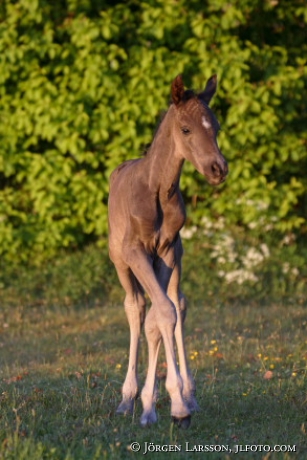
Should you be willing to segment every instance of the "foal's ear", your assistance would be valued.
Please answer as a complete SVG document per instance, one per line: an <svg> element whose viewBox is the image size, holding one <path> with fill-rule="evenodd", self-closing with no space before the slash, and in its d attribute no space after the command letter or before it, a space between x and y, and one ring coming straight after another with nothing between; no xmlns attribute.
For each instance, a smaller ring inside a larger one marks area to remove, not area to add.
<svg viewBox="0 0 307 460"><path fill-rule="evenodd" d="M178 75L173 81L171 87L171 92L172 102L176 105L178 105L182 99L184 92L184 85L183 80L181 75Z"/></svg>
<svg viewBox="0 0 307 460"><path fill-rule="evenodd" d="M199 94L199 98L203 100L208 105L216 91L217 87L217 75L214 75L210 77L207 82L204 91Z"/></svg>

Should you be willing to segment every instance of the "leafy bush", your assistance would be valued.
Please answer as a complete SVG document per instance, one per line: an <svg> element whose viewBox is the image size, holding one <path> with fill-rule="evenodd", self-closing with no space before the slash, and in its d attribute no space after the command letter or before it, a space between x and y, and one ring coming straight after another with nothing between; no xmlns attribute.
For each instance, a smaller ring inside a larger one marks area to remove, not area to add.
<svg viewBox="0 0 307 460"><path fill-rule="evenodd" d="M123 160L137 156L151 139L154 126L162 109L167 107L171 79L182 72L187 85L200 89L211 74L218 73L220 85L213 105L223 128L219 138L222 149L230 164L229 180L218 189L204 188L204 179L187 163L182 180L182 186L191 221L197 224L204 215L211 219L224 214L226 222L249 226L260 235L264 227L285 233L294 229L306 231L306 123L306 66L307 46L305 38L307 15L304 0L260 2L253 0L227 2L223 0L194 1L182 0L166 0L113 2L92 0L57 2L42 0L3 0L0 7L0 180L0 255L10 261L31 260L36 263L55 254L59 247L78 247L107 234L107 202L109 173Z"/></svg>

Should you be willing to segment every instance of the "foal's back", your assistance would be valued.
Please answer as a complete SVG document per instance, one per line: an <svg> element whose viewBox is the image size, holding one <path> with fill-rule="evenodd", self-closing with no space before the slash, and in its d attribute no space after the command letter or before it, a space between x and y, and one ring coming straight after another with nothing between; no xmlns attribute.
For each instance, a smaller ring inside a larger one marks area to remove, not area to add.
<svg viewBox="0 0 307 460"><path fill-rule="evenodd" d="M158 228L158 211L154 194L151 193L148 187L148 177L144 174L142 166L143 162L143 158L127 161L114 170L110 179L109 210L109 245L111 258L117 255L119 257L123 247L140 243L147 247L154 247Z"/></svg>

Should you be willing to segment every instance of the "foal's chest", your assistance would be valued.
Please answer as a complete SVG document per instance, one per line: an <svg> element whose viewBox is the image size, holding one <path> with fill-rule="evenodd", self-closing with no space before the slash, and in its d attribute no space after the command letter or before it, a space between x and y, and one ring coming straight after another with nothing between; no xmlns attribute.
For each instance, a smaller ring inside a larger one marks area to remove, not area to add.
<svg viewBox="0 0 307 460"><path fill-rule="evenodd" d="M132 202L131 213L132 233L130 233L131 244L137 239L145 248L147 252L153 254L158 254L168 246L172 245L177 238L179 231L184 224L186 215L182 197L178 188L170 197L165 193L149 194L145 186L142 193L138 189L138 193L134 193Z"/></svg>
<svg viewBox="0 0 307 460"><path fill-rule="evenodd" d="M167 239L171 242L173 241L184 224L185 220L185 211L183 205L178 202L170 203L158 210L158 226L160 235L160 239Z"/></svg>

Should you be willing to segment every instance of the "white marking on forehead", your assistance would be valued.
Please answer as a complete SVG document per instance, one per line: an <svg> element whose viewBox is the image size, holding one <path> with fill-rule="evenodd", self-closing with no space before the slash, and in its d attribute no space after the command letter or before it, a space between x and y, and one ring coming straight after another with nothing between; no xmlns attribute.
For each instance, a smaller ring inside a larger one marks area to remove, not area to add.
<svg viewBox="0 0 307 460"><path fill-rule="evenodd" d="M211 123L204 117L206 116L202 116L202 125L207 129L211 128Z"/></svg>

